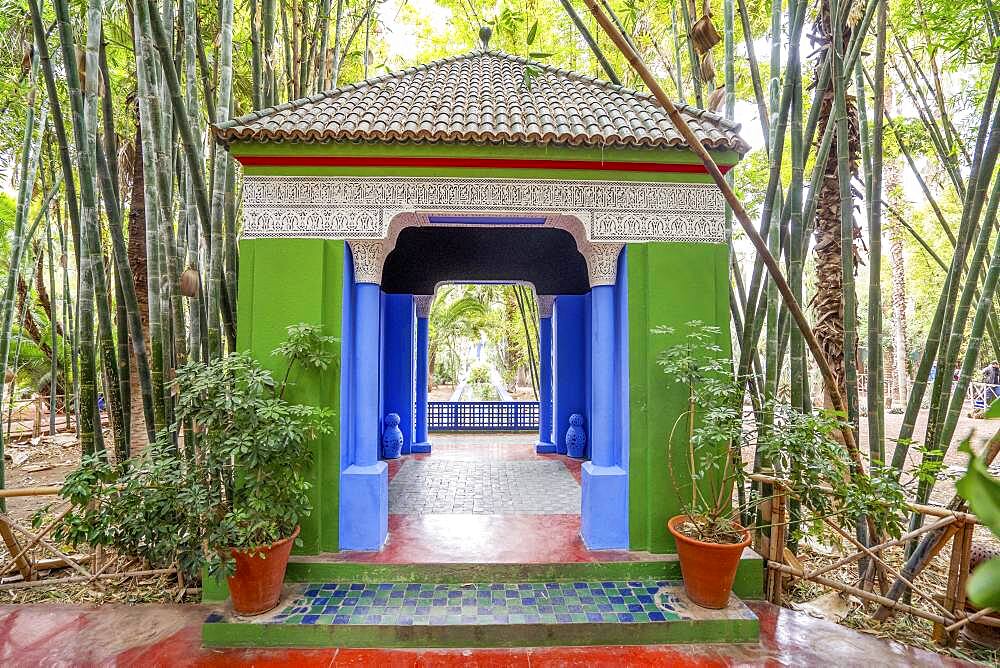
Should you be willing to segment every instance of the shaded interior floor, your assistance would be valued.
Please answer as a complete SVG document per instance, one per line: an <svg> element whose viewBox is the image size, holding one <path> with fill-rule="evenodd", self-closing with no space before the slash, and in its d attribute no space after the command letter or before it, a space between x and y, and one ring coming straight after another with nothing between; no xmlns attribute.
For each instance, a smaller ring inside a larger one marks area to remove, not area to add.
<svg viewBox="0 0 1000 668"><path fill-rule="evenodd" d="M209 649L201 647L201 623L212 608L199 605L116 605L92 606L53 604L21 606L0 606L0 665L196 666L494 666L734 666L863 666L957 666L970 664L884 640L800 613L759 602L748 604L761 621L760 644L663 645L612 647L560 647L515 649L392 650L370 649Z"/></svg>

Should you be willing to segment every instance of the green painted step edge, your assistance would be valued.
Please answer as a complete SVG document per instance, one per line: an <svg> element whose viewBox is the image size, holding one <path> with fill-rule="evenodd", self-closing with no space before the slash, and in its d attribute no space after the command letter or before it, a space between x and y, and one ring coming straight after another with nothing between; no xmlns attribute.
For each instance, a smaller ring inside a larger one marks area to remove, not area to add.
<svg viewBox="0 0 1000 668"><path fill-rule="evenodd" d="M707 642L756 642L759 637L759 621L755 619L683 620L652 623L585 623L553 624L408 626L243 624L228 622L205 623L202 627L203 645L210 647L345 647L368 648L442 648L628 645Z"/></svg>
<svg viewBox="0 0 1000 668"><path fill-rule="evenodd" d="M440 564L370 564L354 562L290 562L286 573L285 582L417 582L438 584L476 582L538 582L563 581L629 580L649 577L659 579L679 580L681 576L679 562L675 560L656 560L652 561L531 564L513 564L495 563L473 564L452 563ZM758 557L741 559L732 591L743 600L763 600L764 570L763 560ZM203 579L202 602L220 602L228 599L228 587L206 575Z"/></svg>

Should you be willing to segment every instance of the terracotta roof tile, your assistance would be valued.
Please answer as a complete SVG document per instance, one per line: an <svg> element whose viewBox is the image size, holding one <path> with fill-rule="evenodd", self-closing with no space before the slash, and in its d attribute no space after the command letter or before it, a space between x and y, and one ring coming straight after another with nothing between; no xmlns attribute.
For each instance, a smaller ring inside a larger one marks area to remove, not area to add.
<svg viewBox="0 0 1000 668"><path fill-rule="evenodd" d="M213 127L220 141L299 142L348 141L508 143L586 146L684 147L686 143L652 95L627 89L598 79L495 51L476 51L465 55L447 58L254 112ZM681 104L677 106L705 147L745 153L749 147L738 133L740 125L711 112ZM525 69L529 61L539 72L525 85Z"/></svg>

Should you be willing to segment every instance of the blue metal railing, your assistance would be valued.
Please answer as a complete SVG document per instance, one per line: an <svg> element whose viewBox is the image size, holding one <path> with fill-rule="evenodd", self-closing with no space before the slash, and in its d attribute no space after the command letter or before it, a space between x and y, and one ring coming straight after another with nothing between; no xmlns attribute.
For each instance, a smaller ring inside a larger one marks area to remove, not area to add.
<svg viewBox="0 0 1000 668"><path fill-rule="evenodd" d="M428 431L448 432L453 431L483 432L498 431L537 431L539 427L539 402L485 402L428 402Z"/></svg>

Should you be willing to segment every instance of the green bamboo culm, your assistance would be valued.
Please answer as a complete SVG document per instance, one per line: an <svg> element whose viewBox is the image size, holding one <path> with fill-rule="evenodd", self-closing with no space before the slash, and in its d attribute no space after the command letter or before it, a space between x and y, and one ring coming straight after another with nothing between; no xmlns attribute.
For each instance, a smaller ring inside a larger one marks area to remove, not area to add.
<svg viewBox="0 0 1000 668"><path fill-rule="evenodd" d="M875 63L873 122L871 138L871 158L869 186L867 194L867 206L869 225L869 275L867 339L868 359L867 403L870 461L885 462L885 444L884 421L885 408L884 385L884 370L882 360L882 342L881 262L883 146L885 95L885 60L886 44L887 0L880 0L878 9ZM859 87L864 90L858 63Z"/></svg>
<svg viewBox="0 0 1000 668"><path fill-rule="evenodd" d="M8 264L8 275L0 305L0 373L0 407L3 403L14 313L14 295L26 244L24 237L25 223L28 214L35 176L40 160L40 145L42 132L35 139L35 101L40 64L37 50L32 60L26 109L25 128L21 148L21 157L18 172L20 176L11 244L11 254ZM5 488L5 476L3 463L4 449L3 433L0 433L0 489ZM5 500L0 498L0 510L5 510ZM41 125L44 129L44 112Z"/></svg>
<svg viewBox="0 0 1000 668"><path fill-rule="evenodd" d="M223 355L221 316L224 300L228 302L223 284L224 264L223 252L224 244L223 236L225 187L229 165L229 153L222 150L215 150L212 198L211 203L208 284L208 329L207 334L211 356L215 360ZM233 54L233 0L222 0L220 24L219 71L218 96L216 102L216 124L227 120L232 92Z"/></svg>
<svg viewBox="0 0 1000 668"><path fill-rule="evenodd" d="M153 432L158 433L166 427L166 417L163 360L163 338L159 287L160 277L155 238L161 210L159 201L160 195L156 179L147 177L143 183L144 207L146 234L147 305L149 318L149 360L153 405ZM139 110L140 139L142 148L143 174L156 174L156 148L155 143L162 117L155 92L155 64L148 36L150 31L143 31L143 24L147 23L148 5L144 2L136 2L133 28Z"/></svg>

